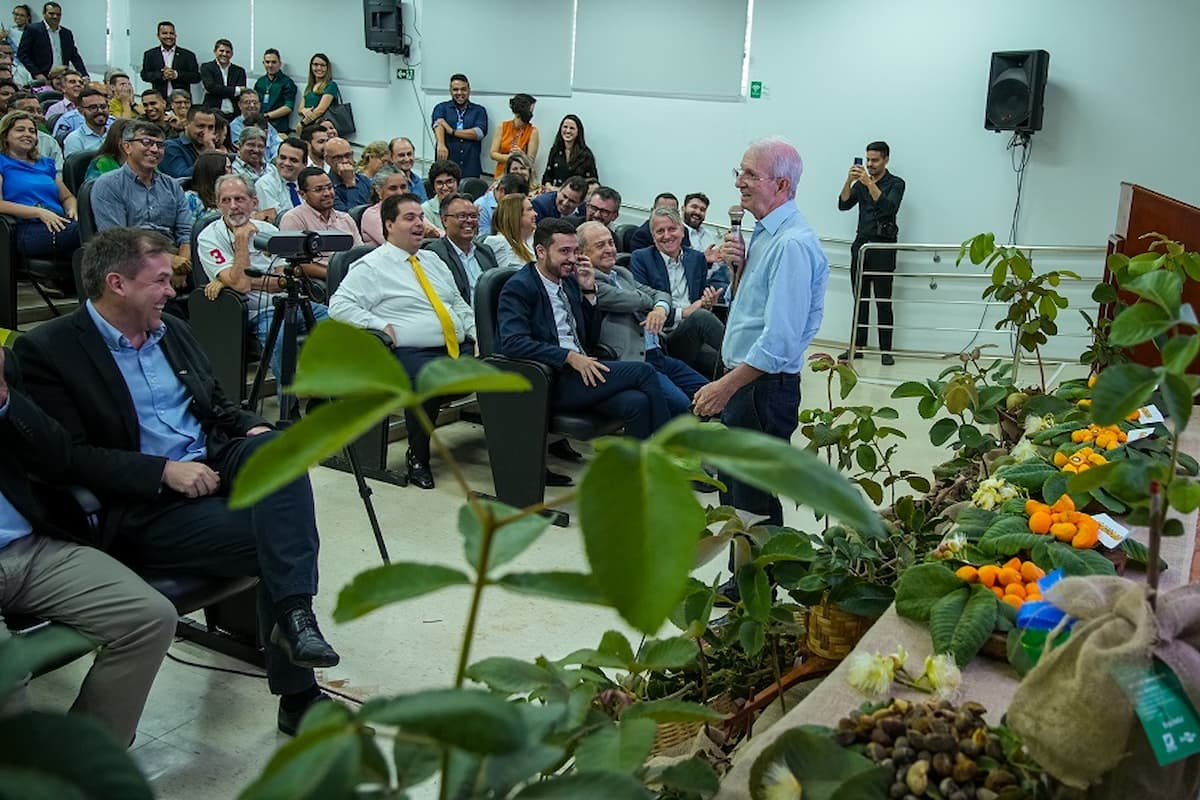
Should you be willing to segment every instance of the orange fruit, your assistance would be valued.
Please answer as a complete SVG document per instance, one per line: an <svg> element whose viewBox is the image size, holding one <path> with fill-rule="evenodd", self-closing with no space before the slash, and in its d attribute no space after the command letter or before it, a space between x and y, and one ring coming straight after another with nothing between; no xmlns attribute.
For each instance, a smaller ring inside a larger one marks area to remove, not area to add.
<svg viewBox="0 0 1200 800"><path fill-rule="evenodd" d="M1031 498L1026 501L1025 508L1025 513L1030 516L1039 511L1044 511L1049 512L1049 507L1043 503L1032 498Z"/></svg>
<svg viewBox="0 0 1200 800"><path fill-rule="evenodd" d="M1009 569L1020 570L1021 564L1022 563L1020 559L1016 557L1014 557L1004 564L1002 568Z"/></svg>
<svg viewBox="0 0 1200 800"><path fill-rule="evenodd" d="M979 574L975 567L968 565L964 565L954 572L962 581L969 583L976 583L979 579Z"/></svg>
<svg viewBox="0 0 1200 800"><path fill-rule="evenodd" d="M1034 563L1030 561L1027 561L1022 564L1020 571L1024 581L1032 583L1045 576L1045 572Z"/></svg>
<svg viewBox="0 0 1200 800"><path fill-rule="evenodd" d="M1019 610L1025 601L1017 595L1007 594L1002 597L1002 601Z"/></svg>
<svg viewBox="0 0 1200 800"><path fill-rule="evenodd" d="M1011 584L1021 582L1021 573L1016 569L1006 567L1001 570L999 577L999 584L1005 587Z"/></svg>
<svg viewBox="0 0 1200 800"><path fill-rule="evenodd" d="M1074 548L1081 549L1092 549L1098 542L1098 533L1095 531L1085 531L1079 533L1072 538L1071 543Z"/></svg>
<svg viewBox="0 0 1200 800"><path fill-rule="evenodd" d="M1077 510L1072 500L1069 495L1063 494L1052 506L1052 510L1059 512L1072 512Z"/></svg>
<svg viewBox="0 0 1200 800"><path fill-rule="evenodd" d="M993 586L995 587L991 587L991 591L1000 599L1004 598L1005 594L1002 588L997 586Z"/></svg>
<svg viewBox="0 0 1200 800"><path fill-rule="evenodd" d="M1077 525L1068 522L1054 523L1050 529L1050 533L1057 539L1064 542L1069 541L1077 534Z"/></svg>
<svg viewBox="0 0 1200 800"><path fill-rule="evenodd" d="M1052 522L1050 514L1045 511L1038 510L1030 516L1028 526L1031 532L1038 534L1046 534L1050 529Z"/></svg>
<svg viewBox="0 0 1200 800"><path fill-rule="evenodd" d="M978 576L981 583L990 588L996 586L1000 571L1000 567L991 564L982 566L978 569Z"/></svg>
<svg viewBox="0 0 1200 800"><path fill-rule="evenodd" d="M1005 595L1014 595L1023 599L1026 597L1026 593L1024 585L1020 583L1013 583L1005 586Z"/></svg>

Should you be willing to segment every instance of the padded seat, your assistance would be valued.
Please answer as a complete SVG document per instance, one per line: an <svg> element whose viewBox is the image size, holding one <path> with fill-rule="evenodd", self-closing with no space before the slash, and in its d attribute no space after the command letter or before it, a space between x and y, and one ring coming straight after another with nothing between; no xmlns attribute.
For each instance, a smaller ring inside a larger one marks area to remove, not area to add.
<svg viewBox="0 0 1200 800"><path fill-rule="evenodd" d="M614 242L617 248L620 253L630 253L630 240L639 226L631 224L621 224L614 227Z"/></svg>

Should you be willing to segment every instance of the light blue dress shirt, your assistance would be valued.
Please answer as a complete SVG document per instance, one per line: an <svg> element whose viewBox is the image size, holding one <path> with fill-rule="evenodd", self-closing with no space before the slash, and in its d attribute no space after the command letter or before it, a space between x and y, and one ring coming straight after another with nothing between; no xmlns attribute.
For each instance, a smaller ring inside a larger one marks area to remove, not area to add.
<svg viewBox="0 0 1200 800"><path fill-rule="evenodd" d="M491 235L493 232L491 226L492 222L492 218L497 207L498 202L492 190L490 190L475 201L475 205L479 208L479 232L484 235Z"/></svg>
<svg viewBox="0 0 1200 800"><path fill-rule="evenodd" d="M476 283L482 271L477 259L478 247L473 242L469 254L465 253L451 240L450 245L459 258L464 267L471 295L473 297Z"/></svg>
<svg viewBox="0 0 1200 800"><path fill-rule="evenodd" d="M186 388L176 375L160 346L166 331L165 323L150 335L140 349L134 348L126 337L99 314L90 300L85 305L124 379L133 401L139 424L141 453L177 461L196 461L206 457L206 438L199 421L190 411L191 398Z"/></svg>
<svg viewBox="0 0 1200 800"><path fill-rule="evenodd" d="M818 331L822 320L829 266L817 236L793 202L789 201L768 214L756 226L749 246L746 266L730 309L722 349L723 361L730 370L743 362L766 373L800 373L805 350Z"/></svg>
<svg viewBox="0 0 1200 800"><path fill-rule="evenodd" d="M268 124L265 130L266 138L264 163L273 163L278 153L278 149L281 142L278 132L273 125ZM245 119L239 115L231 121L229 126L230 140L236 149L240 136L246 125Z"/></svg>
<svg viewBox="0 0 1200 800"><path fill-rule="evenodd" d="M32 530L31 525L0 491L0 550L11 543L30 534ZM6 418L10 403L6 400L5 404L0 407L0 419Z"/></svg>

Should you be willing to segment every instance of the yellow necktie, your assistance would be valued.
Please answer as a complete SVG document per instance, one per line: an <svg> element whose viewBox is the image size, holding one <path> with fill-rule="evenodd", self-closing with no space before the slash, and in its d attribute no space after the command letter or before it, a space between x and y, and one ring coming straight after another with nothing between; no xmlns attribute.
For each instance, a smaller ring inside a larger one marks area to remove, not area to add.
<svg viewBox="0 0 1200 800"><path fill-rule="evenodd" d="M415 255L410 255L408 260L420 285L437 316L441 325L449 357L455 358L459 357L459 345L456 331L449 312L433 288Z"/></svg>

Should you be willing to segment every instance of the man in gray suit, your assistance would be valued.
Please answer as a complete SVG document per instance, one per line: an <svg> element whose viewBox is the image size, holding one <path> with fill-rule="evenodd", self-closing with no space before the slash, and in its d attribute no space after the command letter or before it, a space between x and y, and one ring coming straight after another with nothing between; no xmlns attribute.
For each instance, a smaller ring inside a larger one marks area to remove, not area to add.
<svg viewBox="0 0 1200 800"><path fill-rule="evenodd" d="M479 230L479 209L469 195L459 193L448 196L441 204L440 214L445 236L428 244L425 248L437 254L449 267L461 295L468 304L473 303L474 287L481 272L499 266L491 247L473 242Z"/></svg>
<svg viewBox="0 0 1200 800"><path fill-rule="evenodd" d="M690 412L692 398L697 390L708 382L703 376L680 360L666 355L661 347L659 338L671 310L671 295L636 282L628 269L616 265L616 247L610 229L600 221L585 221L576 229L580 255L587 257L596 271L597 308L602 312L600 343L611 350L618 360L645 361L656 369L659 382L672 416Z"/></svg>

